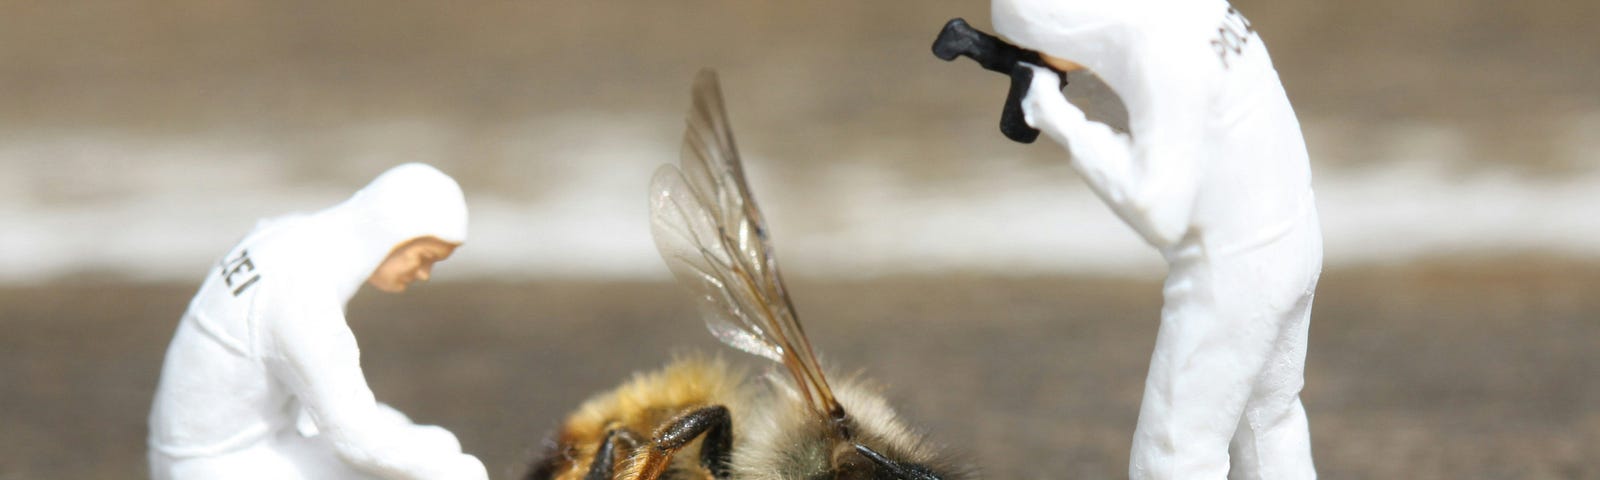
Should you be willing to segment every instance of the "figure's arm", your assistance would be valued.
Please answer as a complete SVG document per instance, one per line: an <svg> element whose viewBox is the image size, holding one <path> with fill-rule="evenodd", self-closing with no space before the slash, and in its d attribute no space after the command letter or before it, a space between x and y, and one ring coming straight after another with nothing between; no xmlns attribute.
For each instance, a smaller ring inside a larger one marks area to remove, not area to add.
<svg viewBox="0 0 1600 480"><path fill-rule="evenodd" d="M359 353L355 339L342 317L342 310L336 302L320 302L298 297L291 305L274 305L264 320L272 351L268 358L269 368L295 395L322 434L336 450L336 456L358 469L387 479L488 479L484 467L476 458L457 451L428 451L426 443L437 448L438 442L420 442L402 425L386 419L366 382L359 363Z"/></svg>
<svg viewBox="0 0 1600 480"><path fill-rule="evenodd" d="M1199 180L1198 156L1202 153L1193 150L1199 143L1196 137L1200 124L1180 118L1163 119L1163 125L1172 127L1138 132L1140 137L1135 141L1102 123L1088 120L1082 111L1067 100L1059 88L1060 80L1053 70L1029 65L1033 71L1033 84L1023 102L1024 115L1031 126L1039 129L1069 150L1074 168L1084 177L1091 188L1109 204L1119 216L1155 247L1164 248L1176 243L1188 232Z"/></svg>

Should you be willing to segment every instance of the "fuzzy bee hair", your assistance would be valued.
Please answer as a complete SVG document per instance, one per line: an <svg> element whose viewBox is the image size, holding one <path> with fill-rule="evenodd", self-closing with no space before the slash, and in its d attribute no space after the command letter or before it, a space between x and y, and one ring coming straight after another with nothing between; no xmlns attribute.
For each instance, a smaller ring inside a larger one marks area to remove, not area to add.
<svg viewBox="0 0 1600 480"><path fill-rule="evenodd" d="M733 457L734 477L744 480L785 480L817 478L828 473L835 463L833 456L842 453L828 450L831 425L816 420L814 413L808 411L787 379L768 375L769 388L750 407L754 411L742 417L744 438L737 442ZM945 458L949 455L906 424L885 399L879 385L854 375L835 382L833 388L841 405L849 412L858 441L876 446L885 455L951 474L946 480L969 478L972 472Z"/></svg>

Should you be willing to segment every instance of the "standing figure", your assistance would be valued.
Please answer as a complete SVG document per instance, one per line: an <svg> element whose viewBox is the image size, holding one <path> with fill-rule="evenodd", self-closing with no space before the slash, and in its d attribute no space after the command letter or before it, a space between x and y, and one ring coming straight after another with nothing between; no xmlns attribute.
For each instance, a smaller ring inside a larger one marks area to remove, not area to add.
<svg viewBox="0 0 1600 480"><path fill-rule="evenodd" d="M344 318L344 306L364 282L386 292L403 292L411 282L428 280L433 263L446 258L467 238L467 213L462 191L450 177L427 165L407 164L390 169L343 203L310 214L293 214L262 221L212 269L183 316L168 349L150 417L149 456L152 478L159 480L212 479L487 479L484 467L476 457L462 453L454 435L441 427L414 425L404 415L376 401L363 376L356 341Z"/></svg>
<svg viewBox="0 0 1600 480"><path fill-rule="evenodd" d="M1121 97L1130 117L1126 135L1089 119L1060 93L1060 79L1052 69L1023 65L1033 82L1021 104L1027 123L1070 150L1072 166L1117 215L1160 251L1169 265L1158 337L1151 360L1131 454L1131 479L1228 478L1306 479L1315 477L1306 415L1300 399L1312 298L1321 269L1322 239L1312 191L1308 157L1299 124L1261 39L1244 17L1224 0L993 0L992 17L996 31L1058 69L1088 68Z"/></svg>

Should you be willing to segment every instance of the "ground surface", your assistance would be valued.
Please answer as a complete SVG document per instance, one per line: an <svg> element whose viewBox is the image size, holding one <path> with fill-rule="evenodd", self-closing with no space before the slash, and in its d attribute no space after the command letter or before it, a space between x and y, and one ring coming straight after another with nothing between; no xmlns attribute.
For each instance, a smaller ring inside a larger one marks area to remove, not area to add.
<svg viewBox="0 0 1600 480"><path fill-rule="evenodd" d="M381 11L359 1L185 2L0 2L0 268L28 263L18 237L65 245L82 264L43 287L0 286L0 480L142 478L146 412L166 342L194 286L186 280L162 285L95 283L147 268L112 265L115 258L144 258L187 279L261 215L278 214L290 206L254 200L275 189L348 192L383 167L405 160L431 161L456 174L470 193L516 205L547 205L562 220L611 211L572 200L626 203L615 217L641 223L647 170L675 154L688 80L703 65L721 69L744 151L765 157L751 171L781 238L809 232L824 237L873 205L922 216L906 202L942 194L965 201L1015 189L1024 178L1077 186L1058 149L1011 146L993 130L1004 82L971 66L941 63L926 52L939 24L959 15L987 29L988 1L865 2L856 0L631 2L388 2ZM1328 271L1312 326L1307 392L1318 464L1327 479L1600 478L1600 267L1559 260L1453 262L1446 250L1433 266ZM1458 0L1238 0L1268 44L1305 127L1319 177L1419 162L1454 180L1489 171L1558 185L1513 214L1548 232L1582 227L1540 216L1546 204L1600 189L1559 184L1595 172L1600 107L1598 2ZM905 414L999 479L1121 478L1156 323L1158 285L1148 281L929 276L872 281L795 281L796 304L826 361L878 378ZM447 426L502 479L514 478L542 437L585 397L686 349L719 351L754 365L756 360L717 346L697 323L683 294L667 283L440 283L398 298L365 293L349 309L376 395L423 421ZM1467 196L1492 200L1440 211L1397 208L1401 232L1422 235L1468 212L1502 207L1493 182ZM104 242L125 230L173 230L198 239L193 250ZM528 236L568 224L528 222L517 255L538 249L581 258L590 250ZM1330 207L1323 222L1383 244L1407 244L1413 236L1376 234ZM161 223L176 211L228 224L213 241L182 223ZM621 195L566 193L572 185L618 186ZM964 220L923 236L989 228ZM614 224L571 223L581 232L617 233ZM860 244L821 242L864 262ZM61 225L88 226L56 236L24 234ZM1398 190L1387 183L1348 196L1360 198ZM1332 240L1329 259L1361 248ZM653 256L636 270L659 275ZM495 231L475 230L475 241L495 240ZM521 221L489 218L489 228ZM1428 191L1388 194L1427 199Z"/></svg>
<svg viewBox="0 0 1600 480"><path fill-rule="evenodd" d="M1600 478L1600 296L1600 269L1535 261L1488 265L1419 267L1326 273L1316 306L1305 401L1311 415L1318 466L1325 478ZM1122 478L1158 308L1155 282L1066 279L925 277L867 281L796 281L797 305L825 361L878 378L901 409L939 440L965 453L995 479ZM682 291L665 283L570 283L438 284L396 298L365 292L352 303L349 315L363 348L365 370L377 395L424 422L444 424L487 464L494 478L513 479L546 433L583 398L687 349L714 350L753 365L755 359L717 346L696 322ZM10 288L0 294L0 479L142 478L144 421L165 344L192 288L177 285Z"/></svg>

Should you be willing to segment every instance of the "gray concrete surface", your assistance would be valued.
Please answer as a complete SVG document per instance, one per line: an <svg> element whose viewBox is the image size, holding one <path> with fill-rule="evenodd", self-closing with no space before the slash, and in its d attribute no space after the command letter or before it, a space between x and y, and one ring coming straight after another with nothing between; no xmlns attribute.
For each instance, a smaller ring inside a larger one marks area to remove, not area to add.
<svg viewBox="0 0 1600 480"><path fill-rule="evenodd" d="M1324 478L1423 479L1492 478L1600 478L1600 380L1599 267L1532 260L1487 265L1440 265L1325 273L1312 329L1306 401L1312 423L1316 458ZM797 307L825 362L875 378L909 418L997 479L1122 478L1159 308L1156 283L1089 279L1010 279L946 276L845 282L809 280L793 282ZM439 284L396 297L364 291L348 311L363 350L363 365L377 396L424 422L445 425L486 462L494 478L513 479L548 432L584 398L686 350L716 351L749 366L765 362L717 345L698 323L683 292L668 283L539 282L522 284ZM78 286L0 289L0 479L137 478L144 476L144 421L166 343L192 286Z"/></svg>

